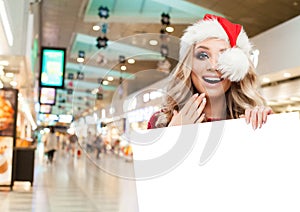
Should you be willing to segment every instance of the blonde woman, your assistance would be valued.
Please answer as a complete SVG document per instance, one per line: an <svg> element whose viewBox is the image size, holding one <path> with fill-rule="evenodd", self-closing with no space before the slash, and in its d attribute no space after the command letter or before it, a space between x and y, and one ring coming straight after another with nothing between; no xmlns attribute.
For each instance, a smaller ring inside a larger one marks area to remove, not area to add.
<svg viewBox="0 0 300 212"><path fill-rule="evenodd" d="M167 90L166 101L161 111L153 115L148 124L148 129L154 128L197 123L244 117L247 123L251 123L253 129L260 128L267 120L267 115L272 113L271 108L266 106L264 100L257 91L257 77L252 63L250 58L252 47L246 34L241 25L231 23L227 19L213 15L207 14L202 20L187 28L181 39L179 62L171 76Z"/></svg>

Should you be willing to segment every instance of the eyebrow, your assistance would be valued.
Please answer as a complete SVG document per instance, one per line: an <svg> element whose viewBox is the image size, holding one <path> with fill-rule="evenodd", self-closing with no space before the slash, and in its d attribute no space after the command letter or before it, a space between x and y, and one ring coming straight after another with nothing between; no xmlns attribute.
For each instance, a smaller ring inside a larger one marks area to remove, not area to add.
<svg viewBox="0 0 300 212"><path fill-rule="evenodd" d="M195 49L202 48L208 50L209 50L209 48L205 46L199 46Z"/></svg>
<svg viewBox="0 0 300 212"><path fill-rule="evenodd" d="M199 46L197 47L196 48L196 49L200 49L200 48L204 49L209 50L209 48L205 46ZM220 49L221 52L225 51L227 48L223 48L225 49Z"/></svg>

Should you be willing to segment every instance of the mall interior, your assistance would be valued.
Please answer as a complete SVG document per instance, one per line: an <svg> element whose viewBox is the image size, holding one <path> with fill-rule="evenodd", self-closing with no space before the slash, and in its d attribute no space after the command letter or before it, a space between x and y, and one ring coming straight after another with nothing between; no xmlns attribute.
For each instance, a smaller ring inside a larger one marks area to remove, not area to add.
<svg viewBox="0 0 300 212"><path fill-rule="evenodd" d="M261 0L257 1L243 0L129 0L0 0L0 138L0 211L79 211L130 212L139 211L135 183L133 179L133 154L130 142L130 134L147 129L148 121L153 113L160 110L163 95L163 88L169 75L177 64L180 39L186 27L200 19L207 13L223 16L233 22L242 24L254 47L253 59L260 82L259 91L275 113L300 112L300 41L300 0ZM51 162L46 143L53 126L57 147Z"/></svg>

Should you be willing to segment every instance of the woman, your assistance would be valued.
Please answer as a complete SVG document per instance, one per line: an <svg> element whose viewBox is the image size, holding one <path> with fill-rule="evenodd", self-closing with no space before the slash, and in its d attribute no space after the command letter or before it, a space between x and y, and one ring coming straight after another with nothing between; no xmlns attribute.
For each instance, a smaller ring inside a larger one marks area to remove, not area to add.
<svg viewBox="0 0 300 212"><path fill-rule="evenodd" d="M48 161L49 161L51 165L52 164L54 156L54 154L57 148L57 137L55 133L54 127L50 127L50 131L48 135L47 136L45 146L47 147L45 147L47 151Z"/></svg>
<svg viewBox="0 0 300 212"><path fill-rule="evenodd" d="M245 117L246 122L252 124L253 129L260 128L267 120L267 115L272 113L271 108L267 107L264 100L257 91L257 77L252 63L250 59L252 45L250 43L248 38L241 25L231 23L224 18L208 14L207 13L202 20L187 28L181 39L179 59L179 62L172 75L167 90L167 95L165 104L161 111L152 116L148 124L148 129L159 127L173 126L236 118Z"/></svg>

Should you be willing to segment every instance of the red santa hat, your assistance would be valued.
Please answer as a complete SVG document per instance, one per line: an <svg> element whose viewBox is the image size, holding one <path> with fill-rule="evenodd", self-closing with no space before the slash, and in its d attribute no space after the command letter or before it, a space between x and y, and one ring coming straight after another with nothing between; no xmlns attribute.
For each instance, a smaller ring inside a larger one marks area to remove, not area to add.
<svg viewBox="0 0 300 212"><path fill-rule="evenodd" d="M239 81L243 79L247 73L249 69L250 63L249 59L252 46L247 35L246 34L241 25L232 23L225 18L209 14L206 14L203 19L196 23L186 29L184 34L181 39L180 49L179 56L179 60L182 61L188 52L189 47L196 42L199 42L209 38L215 37L226 41L230 44L231 48L228 49L221 54L218 60L218 69L222 74L223 77L228 79L232 81Z"/></svg>

